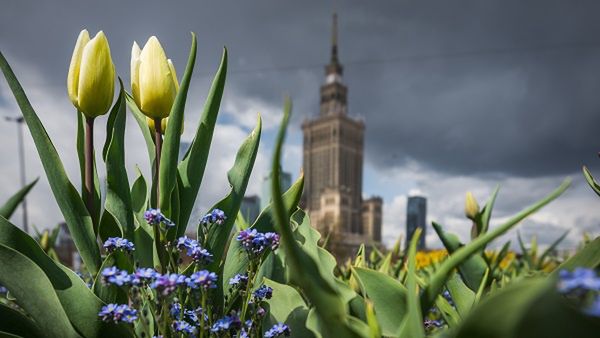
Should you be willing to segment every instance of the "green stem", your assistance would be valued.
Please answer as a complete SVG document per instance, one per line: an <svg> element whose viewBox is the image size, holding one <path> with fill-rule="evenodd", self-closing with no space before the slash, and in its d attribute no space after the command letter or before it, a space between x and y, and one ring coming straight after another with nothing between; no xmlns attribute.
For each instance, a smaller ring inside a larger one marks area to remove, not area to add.
<svg viewBox="0 0 600 338"><path fill-rule="evenodd" d="M162 146L161 119L159 118L154 118L155 134L154 133L155 141L155 176L156 198L156 208L160 210L160 174L159 176L160 165Z"/></svg>
<svg viewBox="0 0 600 338"><path fill-rule="evenodd" d="M205 331L204 328L205 326L204 315L207 310L206 307L206 292L202 287L201 289L201 295L202 299L201 301L202 303L201 308L202 306L202 311L200 321L200 338L203 338L204 336Z"/></svg>
<svg viewBox="0 0 600 338"><path fill-rule="evenodd" d="M98 221L95 219L94 196L95 191L94 184L94 156L93 135L94 117L85 117L85 126L86 130L85 135L85 142L84 153L85 161L84 178L85 204L94 224Z"/></svg>

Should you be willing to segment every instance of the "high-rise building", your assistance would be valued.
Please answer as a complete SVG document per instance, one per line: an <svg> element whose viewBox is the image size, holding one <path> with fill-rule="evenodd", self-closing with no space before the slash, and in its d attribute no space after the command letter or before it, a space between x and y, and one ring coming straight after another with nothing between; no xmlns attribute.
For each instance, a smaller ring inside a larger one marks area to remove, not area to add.
<svg viewBox="0 0 600 338"><path fill-rule="evenodd" d="M419 250L425 250L426 248L425 240L426 234L426 214L427 210L426 205L427 202L425 197L417 196L410 196L407 201L406 224L406 247L408 247L411 240L417 228L421 228L422 230L418 243L417 248Z"/></svg>
<svg viewBox="0 0 600 338"><path fill-rule="evenodd" d="M363 201L362 206L362 224L365 231L367 237L377 242L381 242L382 236L381 232L382 218L382 209L383 201L381 197L375 196Z"/></svg>
<svg viewBox="0 0 600 338"><path fill-rule="evenodd" d="M355 253L360 244L378 241L372 235L381 232L381 217L366 217L374 222L371 229L367 231L363 224L363 213L362 186L364 135L365 125L363 121L349 116L347 103L348 89L342 80L343 68L338 58L337 29L337 17L334 13L332 35L331 58L329 64L325 68L325 82L320 89L320 112L317 117L305 120L302 126L303 134L303 163L305 179L303 203L309 214L313 225L325 236L329 236L330 248L340 260ZM366 209L370 210L370 204Z"/></svg>
<svg viewBox="0 0 600 338"><path fill-rule="evenodd" d="M250 196L245 196L242 201L240 208L240 212L246 221L251 224L256 220L261 211L260 203L261 205L261 199L256 195L252 195Z"/></svg>
<svg viewBox="0 0 600 338"><path fill-rule="evenodd" d="M271 193L272 175L270 174L263 178L261 187L260 208L263 209L271 202ZM280 181L281 191L284 192L288 190L291 186L291 174L287 172L280 170Z"/></svg>

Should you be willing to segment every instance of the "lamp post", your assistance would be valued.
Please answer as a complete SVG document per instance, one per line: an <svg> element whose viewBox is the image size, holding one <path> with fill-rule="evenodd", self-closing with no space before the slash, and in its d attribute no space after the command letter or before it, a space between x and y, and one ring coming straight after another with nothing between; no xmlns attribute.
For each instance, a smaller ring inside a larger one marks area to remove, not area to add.
<svg viewBox="0 0 600 338"><path fill-rule="evenodd" d="M18 129L17 127L18 134L20 173L21 186L23 189L26 185L25 159L24 154L24 144L23 135L24 119L22 116L16 117L8 117L8 116L4 118L7 121L14 122L18 124ZM23 231L28 233L28 218L26 197L24 197L22 203Z"/></svg>

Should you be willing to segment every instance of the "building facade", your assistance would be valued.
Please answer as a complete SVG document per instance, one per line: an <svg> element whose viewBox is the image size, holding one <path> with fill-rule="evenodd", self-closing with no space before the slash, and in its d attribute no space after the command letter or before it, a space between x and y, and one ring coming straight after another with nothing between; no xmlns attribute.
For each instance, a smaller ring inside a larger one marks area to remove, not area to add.
<svg viewBox="0 0 600 338"><path fill-rule="evenodd" d="M418 250L425 250L426 248L425 240L426 234L426 216L427 208L426 206L427 202L425 197L417 196L410 196L407 201L406 224L406 248L408 248L410 242L417 228L421 228L422 230L417 247Z"/></svg>
<svg viewBox="0 0 600 338"><path fill-rule="evenodd" d="M261 186L260 207L261 210L268 206L271 201L271 195L272 175L270 174L263 178ZM280 186L282 192L286 192L291 186L291 174L287 172L280 170Z"/></svg>
<svg viewBox="0 0 600 338"><path fill-rule="evenodd" d="M245 221L251 224L256 220L261 211L261 199L256 195L247 196L243 197L240 208L240 212L244 218Z"/></svg>
<svg viewBox="0 0 600 338"><path fill-rule="evenodd" d="M312 223L323 236L329 237L330 248L339 259L353 255L361 244L379 243L381 236L381 199L362 201L362 190L364 135L365 125L362 120L353 118L348 115L348 89L342 80L343 68L338 58L337 31L337 18L334 14L333 23L331 58L329 64L325 68L325 82L320 89L320 111L317 117L305 120L302 125L303 135L303 165L305 180L303 203L311 218ZM362 215L364 209L369 215ZM378 233L378 238L373 236Z"/></svg>

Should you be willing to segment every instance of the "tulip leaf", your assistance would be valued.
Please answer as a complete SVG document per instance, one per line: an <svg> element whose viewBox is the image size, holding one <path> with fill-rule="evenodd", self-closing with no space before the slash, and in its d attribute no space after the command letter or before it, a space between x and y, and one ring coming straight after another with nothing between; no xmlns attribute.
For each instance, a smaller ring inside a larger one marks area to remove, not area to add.
<svg viewBox="0 0 600 338"><path fill-rule="evenodd" d="M177 166L181 133L184 117L184 111L189 87L195 63L197 46L196 35L192 32L192 42L186 68L178 91L169 116L169 122L166 127L165 136L161 154L159 174L160 207L167 217L175 218L176 215L171 212L171 200L173 191L177 183Z"/></svg>
<svg viewBox="0 0 600 338"><path fill-rule="evenodd" d="M0 218L0 244L11 248L26 256L41 268L50 281L65 311L74 327L85 337L96 337L106 335L110 336L129 337L129 333L124 327L110 323L99 322L97 315L104 303L90 290L82 279L72 271L53 260L46 254L35 240L5 219ZM28 296L35 298L35 293Z"/></svg>
<svg viewBox="0 0 600 338"><path fill-rule="evenodd" d="M0 216L5 217L3 218L9 219L12 215L20 203L24 200L26 196L36 183L38 182L39 178L36 179L18 191L5 202L5 204L0 207Z"/></svg>
<svg viewBox="0 0 600 338"><path fill-rule="evenodd" d="M37 338L38 337L42 338L44 336L36 323L22 313L4 304L0 303L0 319L0 332L8 333L17 336Z"/></svg>
<svg viewBox="0 0 600 338"><path fill-rule="evenodd" d="M233 225L235 221L235 216L239 211L258 151L261 133L262 121L259 115L256 127L244 141L237 153L233 167L228 172L228 180L231 186L231 191L227 196L212 207L211 210L217 208L224 211L227 218L221 225L215 224L209 228L208 235L208 249L214 256L214 262L209 266L209 270L214 269L219 266L226 253L224 250L229 239Z"/></svg>
<svg viewBox="0 0 600 338"><path fill-rule="evenodd" d="M540 209L562 194L570 185L570 180L566 179L558 188L536 203L526 208L501 225L476 238L468 244L457 250L444 261L439 266L430 278L421 296L421 308L423 313L426 313L434 302L436 297L441 291L446 281L449 277L452 271L472 255L496 238L500 236L513 227L528 216Z"/></svg>
<svg viewBox="0 0 600 338"><path fill-rule="evenodd" d="M492 212L500 187L501 186L497 186L492 194L492 195L484 207L481 213L480 220L482 229L481 233L485 233L488 231L489 227L489 223L491 218Z"/></svg>
<svg viewBox="0 0 600 338"><path fill-rule="evenodd" d="M370 333L369 328L366 324L353 317L347 315L346 306L335 284L323 278L315 260L305 252L297 242L290 226L290 219L284 204L280 184L280 158L286 131L291 111L291 102L288 98L285 103L283 119L277 136L271 169L273 176L271 190L273 208L276 228L281 236L282 247L284 251L289 269L290 284L301 288L309 302L314 306L316 319L310 319L311 313L306 325L315 333L314 327L320 328L323 337L368 337Z"/></svg>
<svg viewBox="0 0 600 338"><path fill-rule="evenodd" d="M372 302L379 325L384 336L395 336L399 330L401 322L398 318L404 318L407 314L407 306L406 302L407 292L406 287L397 280L384 273L369 269L358 267L352 268L352 274L358 281L364 295Z"/></svg>
<svg viewBox="0 0 600 338"><path fill-rule="evenodd" d="M147 268L155 266L153 257L154 245L153 232L145 227L139 226L134 232L134 241L136 249L134 252L135 261L139 264L140 267L145 267Z"/></svg>
<svg viewBox="0 0 600 338"><path fill-rule="evenodd" d="M0 283L6 287L17 302L37 324L47 337L80 337L72 326L56 294L50 281L44 273L45 272L31 260L17 251L3 244L0 244Z"/></svg>
<svg viewBox="0 0 600 338"><path fill-rule="evenodd" d="M314 336L311 331L306 328L306 322L309 312L309 308L297 290L290 286L267 279L263 279L264 284L272 288L273 292L277 296L266 301L269 306L269 314L265 319L262 327L269 328L278 323L286 323L295 337L305 337L309 338Z"/></svg>
<svg viewBox="0 0 600 338"><path fill-rule="evenodd" d="M227 70L227 50L224 49L220 65L213 80L195 136L188 150L181 161L178 166L178 170L181 181L179 192L180 207L177 236L183 236L193 208L204 174L213 134L224 89Z"/></svg>
<svg viewBox="0 0 600 338"><path fill-rule="evenodd" d="M476 291L480 284L486 269L488 268L487 264L483 257L479 254L474 254L461 263L458 268L461 275L466 284L472 291ZM457 236L453 234L445 232L439 224L432 222L432 226L442 241L449 254L453 254L455 251L464 246L459 240Z"/></svg>
<svg viewBox="0 0 600 338"><path fill-rule="evenodd" d="M101 218L98 231L98 236L102 242L106 241L110 237L123 237L123 233L121 228L112 214L108 212L104 212Z"/></svg>
<svg viewBox="0 0 600 338"><path fill-rule="evenodd" d="M416 249L419 238L421 234L421 229L417 228L410 242L406 261L407 267L406 290L406 316L403 317L397 336L414 338L425 337L425 334L423 324L423 317L419 303L419 290L416 279Z"/></svg>
<svg viewBox="0 0 600 338"><path fill-rule="evenodd" d="M555 280L551 278L528 278L513 283L483 300L461 324L459 328L451 332L450 337L493 338L542 337L548 338L579 337L596 337L600 323L600 319L586 316L577 309L567 303L564 298L556 290Z"/></svg>
<svg viewBox="0 0 600 338"><path fill-rule="evenodd" d="M584 177L594 192L599 196L600 196L600 186L595 180L588 168L585 166L583 166L583 171Z"/></svg>
<svg viewBox="0 0 600 338"><path fill-rule="evenodd" d="M85 194L85 132L84 121L85 117L83 113L78 111L77 114L77 130L76 143L80 168L81 188L81 197L84 201L86 197ZM94 193L92 197L92 202L94 214L92 216L95 234L98 234L98 230L100 218L101 204L101 190L97 171L95 151L94 149L93 160L93 169Z"/></svg>
<svg viewBox="0 0 600 338"><path fill-rule="evenodd" d="M106 198L104 206L105 212L111 214L115 222L122 232L125 238L133 241L134 235L134 225L132 204L128 178L125 165L125 148L124 141L126 120L125 109L125 95L123 89L122 81L119 79L121 89L116 103L109 116L110 123L107 124L107 129L105 147L103 154L103 158L106 165Z"/></svg>
<svg viewBox="0 0 600 338"><path fill-rule="evenodd" d="M600 266L600 237L598 237L586 245L574 255L572 256L564 262L552 272L553 275L557 275L559 271L565 269L571 271L578 267L581 267L595 269Z"/></svg>
<svg viewBox="0 0 600 338"><path fill-rule="evenodd" d="M475 301L475 292L470 289L461 279L458 275L455 274L447 280L446 285L454 303L457 311L459 315L463 318L468 314L472 307ZM485 270L484 273L485 276Z"/></svg>
<svg viewBox="0 0 600 338"><path fill-rule="evenodd" d="M97 243L92 220L81 198L67 176L63 165L57 152L40 120L33 109L24 91L2 53L0 53L0 67L15 97L32 136L53 193L66 222L76 246L88 270L93 274L97 273L100 264L100 253Z"/></svg>
<svg viewBox="0 0 600 338"><path fill-rule="evenodd" d="M151 168L154 168L155 155L155 148L154 139L152 134L149 129L147 121L147 117L143 114L137 106L132 96L128 93L126 93L126 103L140 128L146 144Z"/></svg>
<svg viewBox="0 0 600 338"><path fill-rule="evenodd" d="M148 187L145 179L140 170L138 166L135 167L137 176L132 186L130 194L131 198L132 207L134 214L135 220L138 226L143 227L150 233L152 233L152 227L148 225L144 218L144 212L148 209L149 205Z"/></svg>
<svg viewBox="0 0 600 338"><path fill-rule="evenodd" d="M567 230L549 246L545 249L540 257L537 262L537 269L541 269L540 270L544 268L544 262L547 257L553 253L556 248L566 237L569 234L570 230Z"/></svg>

